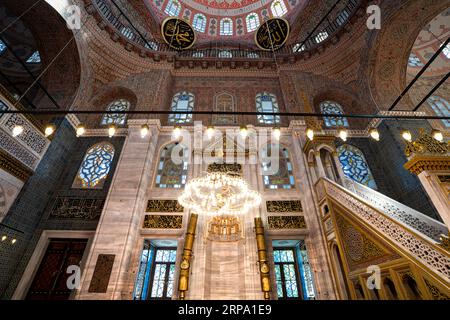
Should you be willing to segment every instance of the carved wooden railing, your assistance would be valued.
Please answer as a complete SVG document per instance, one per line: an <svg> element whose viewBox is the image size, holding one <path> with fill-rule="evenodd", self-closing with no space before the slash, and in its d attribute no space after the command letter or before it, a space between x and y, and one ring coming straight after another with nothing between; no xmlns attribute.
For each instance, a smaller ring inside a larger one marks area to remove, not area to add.
<svg viewBox="0 0 450 320"><path fill-rule="evenodd" d="M316 190L319 201L330 200L340 204L344 208L347 213L371 229L377 234L382 235L383 239L420 266L433 273L438 277L445 280L446 282L450 282L450 253L440 246L437 241L425 234L421 230L428 230L438 227L442 229L439 222L433 223L426 228L422 225L418 231L414 222L412 226L410 221L417 221L408 217L406 220L404 215L396 212L395 207L400 211L404 211L416 218L420 221L420 225L431 222L416 211L401 204L372 190L367 190L356 185L354 191L352 191L326 178L321 178L316 184ZM393 205L384 207L382 201L386 201L386 205Z"/></svg>
<svg viewBox="0 0 450 320"><path fill-rule="evenodd" d="M345 187L356 194L375 207L391 217L397 220L415 232L419 232L423 235L428 237L437 242L439 242L442 234L447 235L448 231L447 227L442 223L423 214L372 189L366 186L349 179L345 177L344 182Z"/></svg>

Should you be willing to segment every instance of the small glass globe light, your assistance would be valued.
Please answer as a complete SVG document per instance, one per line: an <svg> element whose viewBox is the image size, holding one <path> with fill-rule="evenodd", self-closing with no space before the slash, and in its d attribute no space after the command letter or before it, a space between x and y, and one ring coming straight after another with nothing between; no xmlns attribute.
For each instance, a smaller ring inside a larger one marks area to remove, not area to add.
<svg viewBox="0 0 450 320"><path fill-rule="evenodd" d="M307 135L308 139L312 141L314 138L314 130L310 128L307 128L306 133L306 137Z"/></svg>
<svg viewBox="0 0 450 320"><path fill-rule="evenodd" d="M181 127L179 126L175 126L173 130L173 137L174 139L178 139L180 137L181 133Z"/></svg>
<svg viewBox="0 0 450 320"><path fill-rule="evenodd" d="M403 130L401 133L402 138L407 141L410 142L412 141L412 136L410 131L408 130Z"/></svg>
<svg viewBox="0 0 450 320"><path fill-rule="evenodd" d="M279 141L281 136L281 132L280 128L276 127L278 128L274 128L273 131L273 135L276 140Z"/></svg>
<svg viewBox="0 0 450 320"><path fill-rule="evenodd" d="M50 124L45 127L45 137L48 137L54 133L56 129L54 125Z"/></svg>
<svg viewBox="0 0 450 320"><path fill-rule="evenodd" d="M13 137L17 137L18 135L22 134L24 130L23 126L19 125L15 125L13 128L12 133Z"/></svg>
<svg viewBox="0 0 450 320"><path fill-rule="evenodd" d="M248 134L248 130L247 126L241 126L240 129L240 134L243 139L245 139L246 138Z"/></svg>
<svg viewBox="0 0 450 320"><path fill-rule="evenodd" d="M108 129L108 134L109 138L111 138L115 135L116 131L116 129L115 125L110 125Z"/></svg>
<svg viewBox="0 0 450 320"><path fill-rule="evenodd" d="M81 124L79 124L76 129L76 136L79 137L83 135L84 135L84 134L86 130L85 126Z"/></svg>
<svg viewBox="0 0 450 320"><path fill-rule="evenodd" d="M348 133L347 129L340 129L339 132L339 136L341 140L345 142L346 140L347 142Z"/></svg>
<svg viewBox="0 0 450 320"><path fill-rule="evenodd" d="M208 126L206 130L206 134L208 139L210 139L214 136L215 130L214 126Z"/></svg>
<svg viewBox="0 0 450 320"><path fill-rule="evenodd" d="M141 126L140 135L141 133L141 138L144 138L148 135L149 131L149 126L146 124L145 124Z"/></svg>
<svg viewBox="0 0 450 320"><path fill-rule="evenodd" d="M442 132L438 130L433 130L432 133L432 137L436 140L440 142L442 142L444 138Z"/></svg>
<svg viewBox="0 0 450 320"><path fill-rule="evenodd" d="M379 131L375 128L371 128L369 131L369 133L372 139L376 140L377 141L381 140L380 139L380 136Z"/></svg>

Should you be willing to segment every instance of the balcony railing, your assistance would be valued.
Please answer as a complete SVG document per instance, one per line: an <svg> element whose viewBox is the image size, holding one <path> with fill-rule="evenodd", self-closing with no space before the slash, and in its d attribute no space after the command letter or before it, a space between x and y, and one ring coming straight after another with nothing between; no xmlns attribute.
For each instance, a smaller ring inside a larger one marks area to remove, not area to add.
<svg viewBox="0 0 450 320"><path fill-rule="evenodd" d="M192 49L181 51L174 50L165 43L161 43L145 31L137 30L136 27L131 25L126 17L120 12L116 14L114 9L114 5L107 0L91 0L93 4L103 19L109 23L115 30L127 40L144 48L150 52L157 53L163 53L181 58L198 59L212 58L219 59L273 59L273 53L269 51L244 49L238 48L229 48L222 44L220 48L196 49ZM278 56L291 56L300 55L313 49L323 44L347 24L349 20L359 7L364 0L346 0L347 2L344 8L329 12L328 15L316 29L316 31L305 39L299 39L295 44L287 45L276 51ZM336 18L330 19L331 15Z"/></svg>

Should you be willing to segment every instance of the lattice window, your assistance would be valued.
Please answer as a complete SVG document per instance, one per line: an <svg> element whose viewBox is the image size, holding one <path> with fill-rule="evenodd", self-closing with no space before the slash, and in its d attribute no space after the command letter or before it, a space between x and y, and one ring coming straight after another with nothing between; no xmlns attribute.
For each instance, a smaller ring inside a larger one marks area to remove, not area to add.
<svg viewBox="0 0 450 320"><path fill-rule="evenodd" d="M444 99L438 96L431 96L427 101L430 106L436 114L436 115L444 117L450 117L450 103ZM445 119L440 121L446 126L444 127L450 127L450 120Z"/></svg>
<svg viewBox="0 0 450 320"><path fill-rule="evenodd" d="M1 54L5 51L6 51L7 48L4 42L0 40L0 54Z"/></svg>
<svg viewBox="0 0 450 320"><path fill-rule="evenodd" d="M195 98L194 94L184 91L183 92L179 92L175 94L172 100L171 111L183 112L184 111L193 111L194 107L194 102ZM192 121L193 115L191 114L170 114L168 120L169 123L178 123L180 124L189 123Z"/></svg>
<svg viewBox="0 0 450 320"><path fill-rule="evenodd" d="M298 275L297 266L294 248L281 248L273 250L274 264L275 277L277 286L277 293L278 299L297 299L300 297L298 285Z"/></svg>
<svg viewBox="0 0 450 320"><path fill-rule="evenodd" d="M293 174L293 169L288 150L285 148L280 148L280 145L268 145L262 149L261 162L264 187L267 189L291 189L295 188L295 180ZM272 152L276 153L278 150L278 156Z"/></svg>
<svg viewBox="0 0 450 320"><path fill-rule="evenodd" d="M74 183L74 187L79 187L87 189L101 188L108 176L113 160L115 151L113 145L107 142L103 142L95 145L88 149L81 165Z"/></svg>
<svg viewBox="0 0 450 320"><path fill-rule="evenodd" d="M257 112L274 113L279 113L279 108L276 96L266 92L256 94L256 108ZM280 123L280 115L258 115L257 118L258 122L264 124L276 124Z"/></svg>
<svg viewBox="0 0 450 320"><path fill-rule="evenodd" d="M199 13L195 15L193 19L193 29L199 32L204 33L206 29L206 22L207 20L205 15Z"/></svg>
<svg viewBox="0 0 450 320"><path fill-rule="evenodd" d="M320 104L321 113L328 114L334 114L341 115L343 114L343 110L341 106L337 103L332 101L325 101ZM344 117L324 117L325 126L328 127L348 127L349 125L347 119Z"/></svg>
<svg viewBox="0 0 450 320"><path fill-rule="evenodd" d="M319 33L315 36L315 39L314 37L316 43L320 43L328 38L329 34L327 33L329 32L323 31Z"/></svg>
<svg viewBox="0 0 450 320"><path fill-rule="evenodd" d="M246 18L247 31L250 32L254 31L258 28L260 24L259 17L256 13L250 13Z"/></svg>
<svg viewBox="0 0 450 320"><path fill-rule="evenodd" d="M126 120L126 114L120 113L115 114L111 113L107 113L109 114L104 114L101 123L101 125L109 125L113 124L118 125L124 125ZM130 102L124 99L120 99L111 103L106 109L106 111L128 111L130 108Z"/></svg>
<svg viewBox="0 0 450 320"><path fill-rule="evenodd" d="M284 1L280 0L275 0L271 5L271 10L274 17L281 17L287 13L287 9L285 4Z"/></svg>
<svg viewBox="0 0 450 320"><path fill-rule="evenodd" d="M229 18L223 18L220 22L220 35L230 36L233 35L233 21Z"/></svg>
<svg viewBox="0 0 450 320"><path fill-rule="evenodd" d="M188 169L187 152L188 152L186 148L177 143L173 143L168 145L167 145L161 150L160 157L157 169L157 174L155 184L157 188L177 188L175 189L183 188L186 183Z"/></svg>
<svg viewBox="0 0 450 320"><path fill-rule="evenodd" d="M367 186L373 189L377 189L376 183L362 151L356 147L348 144L344 144L337 148L338 155L344 174L349 178L357 182Z"/></svg>
<svg viewBox="0 0 450 320"><path fill-rule="evenodd" d="M176 248L170 247L157 247L151 244L151 241L145 239L140 261L139 268L136 280L133 298L135 300L160 299L171 299L174 291L174 281L176 256L177 252Z"/></svg>
<svg viewBox="0 0 450 320"><path fill-rule="evenodd" d="M39 51L35 51L26 61L26 63L33 64L41 63L41 59Z"/></svg>
<svg viewBox="0 0 450 320"><path fill-rule="evenodd" d="M234 96L230 94L226 93L222 93L217 95L215 99L214 112L235 112L235 107ZM236 124L236 115L213 115L212 120L213 124L218 125L232 125Z"/></svg>
<svg viewBox="0 0 450 320"><path fill-rule="evenodd" d="M170 16L174 16L175 17L179 15L181 11L181 7L180 3L176 0L169 0L167 5L164 12Z"/></svg>
<svg viewBox="0 0 450 320"><path fill-rule="evenodd" d="M409 57L408 60L408 66L413 67L423 67L424 65L420 59L415 54L411 52Z"/></svg>

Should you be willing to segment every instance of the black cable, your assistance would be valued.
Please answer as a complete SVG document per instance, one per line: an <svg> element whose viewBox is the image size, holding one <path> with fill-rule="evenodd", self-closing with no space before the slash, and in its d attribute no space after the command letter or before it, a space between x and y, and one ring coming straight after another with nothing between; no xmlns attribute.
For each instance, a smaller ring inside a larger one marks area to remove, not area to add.
<svg viewBox="0 0 450 320"><path fill-rule="evenodd" d="M450 36L446 41L435 53L432 57L419 72L403 91L389 108L388 110L390 111L395 108L395 107L403 97L410 89L426 70L441 53L446 47L449 44L450 40Z"/></svg>
<svg viewBox="0 0 450 320"><path fill-rule="evenodd" d="M450 76L450 72L445 75L432 89L419 103L413 110L413 111L417 111L423 103L425 103L434 93L449 77Z"/></svg>
<svg viewBox="0 0 450 320"><path fill-rule="evenodd" d="M450 116L430 116L426 115L422 116L412 115L389 115L367 114L340 114L318 113L292 112L280 112L276 113L266 112L244 112L232 111L226 112L204 111L182 111L160 110L155 110L139 111L135 110L123 111L111 111L77 110L64 111L66 110L6 110L0 112L0 114L22 114L45 115L54 115L83 114L91 114L102 115L107 114L118 115L122 114L129 115L163 115L176 114L209 115L239 115L262 116L279 116L302 117L317 117L322 118L326 117L335 118L348 118L371 119L393 119L397 118L404 119L414 119L418 120L427 119L440 119L445 120L450 119Z"/></svg>

